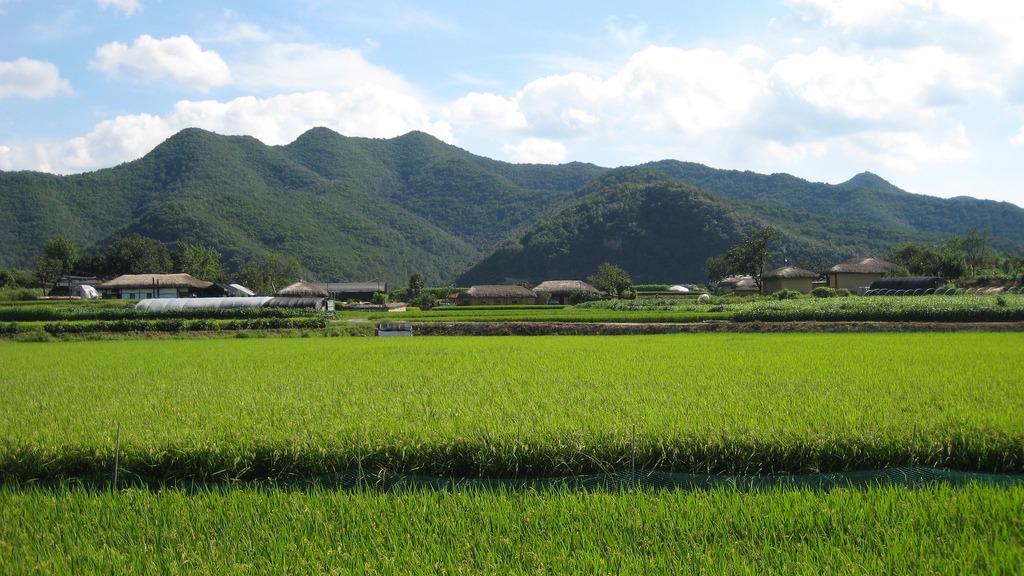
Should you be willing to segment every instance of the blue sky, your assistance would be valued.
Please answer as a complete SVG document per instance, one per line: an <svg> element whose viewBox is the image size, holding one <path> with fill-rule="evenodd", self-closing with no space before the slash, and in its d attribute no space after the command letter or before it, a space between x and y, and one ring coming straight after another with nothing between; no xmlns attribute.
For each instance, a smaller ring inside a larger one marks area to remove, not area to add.
<svg viewBox="0 0 1024 576"><path fill-rule="evenodd" d="M856 0L560 2L520 1L516 3L292 0L287 2L188 0L0 0L0 169L73 173L94 170L138 158L181 128L196 126L224 134L250 134L271 145L287 144L312 126L326 126L348 136L392 137L419 129L474 153L505 161L555 163L582 161L612 167L670 158L730 169L788 173L814 181L837 183L868 170L911 192L946 197L965 195L1024 204L1024 3L995 0Z"/></svg>

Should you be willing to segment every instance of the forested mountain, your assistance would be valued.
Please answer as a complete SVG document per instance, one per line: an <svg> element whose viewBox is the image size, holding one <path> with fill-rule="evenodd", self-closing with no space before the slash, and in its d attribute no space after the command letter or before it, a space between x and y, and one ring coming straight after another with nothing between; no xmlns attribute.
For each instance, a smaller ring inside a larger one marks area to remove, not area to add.
<svg viewBox="0 0 1024 576"><path fill-rule="evenodd" d="M911 231L933 232L945 235L962 234L971 228L990 230L998 245L1010 249L1024 245L1024 209L1010 203L970 198L943 199L905 192L874 174L862 173L839 185L814 183L786 174L765 175L756 173L713 169L699 164L667 160L645 165L659 170L671 176L721 195L743 200L762 201L841 220L856 220Z"/></svg>
<svg viewBox="0 0 1024 576"><path fill-rule="evenodd" d="M323 128L311 130L287 146L269 147L250 137L227 137L189 128L172 137L139 160L92 173L62 177L28 172L0 172L0 266L29 267L48 238L63 233L83 247L102 246L114 238L136 232L169 244L180 241L211 246L221 252L232 270L265 251L296 256L312 277L328 280L384 279L397 283L417 271L431 283L451 278L499 238L534 219L602 169L591 165L541 166L507 164L476 156L419 132L388 140L348 138Z"/></svg>
<svg viewBox="0 0 1024 576"><path fill-rule="evenodd" d="M529 281L533 283L552 278L584 278L594 273L602 262L610 262L626 269L638 283L695 282L705 281L703 268L708 258L723 253L749 233L770 226L779 232L777 260L780 265L784 259L812 269L823 269L830 264L860 254L880 253L901 242L939 236L917 234L867 222L822 217L771 203L737 200L717 195L671 177L651 167L618 169L593 180L575 195L575 199L515 238L508 238L490 254L457 278L459 284Z"/></svg>
<svg viewBox="0 0 1024 576"><path fill-rule="evenodd" d="M48 239L63 233L86 251L98 250L112 240L135 232L171 244L179 241L212 247L222 254L230 271L268 252L296 257L311 279L337 281L384 280L400 284L416 271L429 283L502 281L508 279L584 278L605 260L623 266L638 282L701 281L706 258L720 253L751 231L770 224L783 233L779 245L788 260L815 266L840 258L881 252L906 239L933 241L974 228L991 230L996 247L1024 252L1024 210L1011 204L963 198L945 200L906 193L868 172L839 185L813 183L788 175L729 171L670 160L614 170L583 163L556 165L513 164L480 157L416 131L393 139L351 138L317 127L285 146L267 146L252 137L218 135L195 128L181 131L138 160L94 172L63 177L33 172L0 172L0 267L30 268Z"/></svg>

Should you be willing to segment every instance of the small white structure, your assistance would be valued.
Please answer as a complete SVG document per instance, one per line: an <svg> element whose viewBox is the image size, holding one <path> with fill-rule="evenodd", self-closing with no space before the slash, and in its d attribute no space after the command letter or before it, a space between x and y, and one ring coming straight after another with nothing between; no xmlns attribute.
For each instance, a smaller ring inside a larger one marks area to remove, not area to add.
<svg viewBox="0 0 1024 576"><path fill-rule="evenodd" d="M688 293L691 291L688 287L681 285L674 285L670 287L669 286L668 290L673 292L684 293Z"/></svg>
<svg viewBox="0 0 1024 576"><path fill-rule="evenodd" d="M83 285L72 286L71 291L71 296L86 299L99 299L100 295L96 288L90 285Z"/></svg>

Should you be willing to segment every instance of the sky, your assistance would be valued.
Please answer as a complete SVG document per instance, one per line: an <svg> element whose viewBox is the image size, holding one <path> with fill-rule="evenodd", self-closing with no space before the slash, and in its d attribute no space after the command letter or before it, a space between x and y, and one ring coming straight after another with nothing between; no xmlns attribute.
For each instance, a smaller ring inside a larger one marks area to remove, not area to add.
<svg viewBox="0 0 1024 576"><path fill-rule="evenodd" d="M941 197L968 196L1024 204L1024 3L1017 0L721 0L488 2L337 1L311 0L225 2L214 0L0 0L0 170L35 170L63 174L91 171L139 158L180 129L196 127L227 135L249 134L269 145L285 145L313 126L325 126L347 136L390 138L418 129L471 152L503 161L555 164L578 160L613 168L666 159L698 162L715 168L789 174L817 182L840 183L868 170L907 191Z"/></svg>

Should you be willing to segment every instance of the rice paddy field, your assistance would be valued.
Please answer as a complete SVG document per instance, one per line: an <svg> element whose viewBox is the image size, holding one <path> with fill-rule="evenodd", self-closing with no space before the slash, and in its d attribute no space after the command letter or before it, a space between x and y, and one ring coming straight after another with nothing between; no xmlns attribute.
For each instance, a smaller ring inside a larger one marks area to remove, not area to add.
<svg viewBox="0 0 1024 576"><path fill-rule="evenodd" d="M81 341L38 343L0 342L0 573L116 572L121 573L562 573L566 572L1015 573L1024 567L1024 487L1020 483L766 490L625 488L620 490L419 488L375 489L371 479L386 473L435 478L534 479L632 470L715 475L773 475L860 471L914 465L1017 477L1024 472L1024 333L967 333L888 334L696 334L614 337L455 337L384 339L335 338ZM297 482L349 475L356 470L368 480L357 489L332 488L330 482Z"/></svg>

